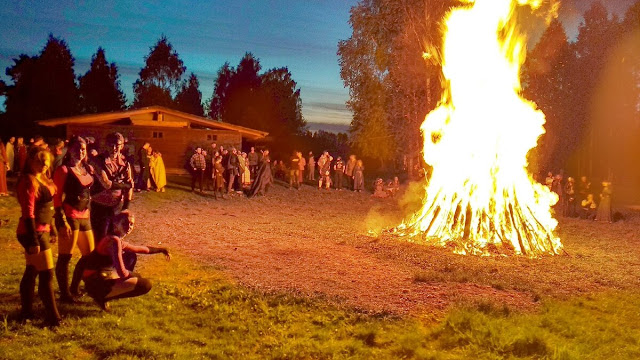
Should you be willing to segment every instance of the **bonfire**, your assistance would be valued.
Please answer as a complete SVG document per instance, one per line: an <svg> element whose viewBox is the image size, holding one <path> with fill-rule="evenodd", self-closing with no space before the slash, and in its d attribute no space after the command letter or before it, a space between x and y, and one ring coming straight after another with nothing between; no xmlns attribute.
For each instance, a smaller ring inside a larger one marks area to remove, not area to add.
<svg viewBox="0 0 640 360"><path fill-rule="evenodd" d="M514 14L518 6L538 7L541 1L513 0L476 0L463 7L452 9L445 19L444 44L440 58L443 75L443 95L437 108L428 114L421 128L424 138L424 161L433 168L426 185L426 193L421 210L395 229L395 233L413 241L428 244L453 247L454 251L461 254L519 254L532 257L548 254L557 254L562 251L562 244L554 232L557 225L551 209L559 198L545 187L533 180L527 169L527 153L537 145L538 138L544 133L545 116L534 103L521 98L520 69L525 57L525 36L519 32Z"/></svg>

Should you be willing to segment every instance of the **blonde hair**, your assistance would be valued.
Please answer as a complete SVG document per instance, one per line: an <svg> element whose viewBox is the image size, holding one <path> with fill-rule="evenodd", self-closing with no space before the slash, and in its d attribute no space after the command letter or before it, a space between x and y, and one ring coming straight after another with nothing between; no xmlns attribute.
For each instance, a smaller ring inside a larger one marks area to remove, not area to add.
<svg viewBox="0 0 640 360"><path fill-rule="evenodd" d="M51 168L53 160L53 155L47 150L37 146L30 149L25 163L24 171L22 176L26 177L37 195L41 183L47 186L54 186L52 179L52 170ZM45 173L42 170L48 160L49 167Z"/></svg>

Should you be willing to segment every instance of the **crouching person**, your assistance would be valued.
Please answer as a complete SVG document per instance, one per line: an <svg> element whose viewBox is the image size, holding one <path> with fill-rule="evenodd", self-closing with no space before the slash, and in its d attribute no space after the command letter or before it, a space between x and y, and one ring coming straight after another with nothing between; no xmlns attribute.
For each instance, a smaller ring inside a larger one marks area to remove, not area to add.
<svg viewBox="0 0 640 360"><path fill-rule="evenodd" d="M83 275L86 291L104 311L108 311L109 307L107 302L112 300L143 295L149 292L151 288L150 281L133 272L137 259L136 254L151 254L162 253L170 260L170 252L165 248L131 245L122 239L132 231L134 226L134 218L132 214L125 211L115 216L106 237L101 240L94 251L89 255Z"/></svg>

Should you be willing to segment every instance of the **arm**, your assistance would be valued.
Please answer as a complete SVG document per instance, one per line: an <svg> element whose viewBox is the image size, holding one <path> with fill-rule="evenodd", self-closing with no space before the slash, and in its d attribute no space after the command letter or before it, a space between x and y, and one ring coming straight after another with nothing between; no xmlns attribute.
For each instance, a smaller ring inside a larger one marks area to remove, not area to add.
<svg viewBox="0 0 640 360"><path fill-rule="evenodd" d="M167 248L154 247L141 245L133 245L126 242L122 242L123 246L123 250L130 251L135 253L144 254L154 254L161 253L165 255L170 260L170 254Z"/></svg>
<svg viewBox="0 0 640 360"><path fill-rule="evenodd" d="M111 257L113 266L118 274L120 278L126 279L130 276L130 272L126 268L122 256L123 249L122 242L119 238L111 236L102 241L109 241L108 248L109 253Z"/></svg>

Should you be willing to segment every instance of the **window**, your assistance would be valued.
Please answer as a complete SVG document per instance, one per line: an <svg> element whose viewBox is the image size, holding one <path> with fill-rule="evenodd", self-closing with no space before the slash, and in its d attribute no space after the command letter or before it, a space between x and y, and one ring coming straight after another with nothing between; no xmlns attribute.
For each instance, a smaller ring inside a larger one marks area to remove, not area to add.
<svg viewBox="0 0 640 360"><path fill-rule="evenodd" d="M207 134L207 141L216 141L217 139L217 135Z"/></svg>
<svg viewBox="0 0 640 360"><path fill-rule="evenodd" d="M163 138L163 132L158 131L154 131L153 134L153 138L157 138L159 139Z"/></svg>

